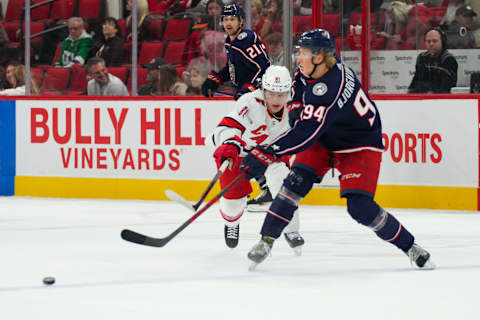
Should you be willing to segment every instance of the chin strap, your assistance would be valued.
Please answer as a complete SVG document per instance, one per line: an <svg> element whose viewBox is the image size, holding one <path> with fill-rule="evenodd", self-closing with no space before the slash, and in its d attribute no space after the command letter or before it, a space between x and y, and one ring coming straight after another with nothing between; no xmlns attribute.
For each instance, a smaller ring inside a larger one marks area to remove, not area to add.
<svg viewBox="0 0 480 320"><path fill-rule="evenodd" d="M323 59L320 63L316 64L315 64L313 60L314 60L314 58L312 55L311 61L314 66L314 67L311 73L307 75L310 77L312 77L312 73L313 75L315 71L316 71L317 67L324 63L325 63L325 59Z"/></svg>

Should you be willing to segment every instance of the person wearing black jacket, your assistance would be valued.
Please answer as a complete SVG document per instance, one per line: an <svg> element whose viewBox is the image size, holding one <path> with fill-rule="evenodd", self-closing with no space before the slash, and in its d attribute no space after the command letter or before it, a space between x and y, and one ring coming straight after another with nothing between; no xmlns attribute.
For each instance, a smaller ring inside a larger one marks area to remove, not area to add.
<svg viewBox="0 0 480 320"><path fill-rule="evenodd" d="M441 29L437 28L429 28L423 37L428 51L420 53L416 60L415 73L411 83L408 89L408 93L450 93L450 89L456 85L458 64L455 58L447 49L447 40L445 35Z"/></svg>
<svg viewBox="0 0 480 320"><path fill-rule="evenodd" d="M122 39L121 30L116 19L112 17L106 17L102 24L102 34L98 43L96 43L96 51L95 55L105 60L107 66L117 66L121 64L123 59L125 48L124 44Z"/></svg>

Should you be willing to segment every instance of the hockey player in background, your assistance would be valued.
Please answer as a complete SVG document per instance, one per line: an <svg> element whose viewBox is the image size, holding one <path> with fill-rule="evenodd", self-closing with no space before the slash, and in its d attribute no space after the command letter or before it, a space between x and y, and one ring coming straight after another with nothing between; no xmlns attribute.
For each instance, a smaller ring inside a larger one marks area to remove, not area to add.
<svg viewBox="0 0 480 320"><path fill-rule="evenodd" d="M212 97L219 86L225 82L230 81L232 82L234 94L234 99L237 100L242 94L256 90L262 78L262 75L270 64L268 57L265 51L265 47L260 38L255 32L243 28L245 21L245 15L243 9L235 3L223 6L222 17L223 26L227 35L225 42L225 47L227 54L227 65L218 72L211 71L202 86L202 94L207 97Z"/></svg>
<svg viewBox="0 0 480 320"><path fill-rule="evenodd" d="M364 90L353 71L335 58L335 41L328 31L321 29L316 29L304 33L298 41L298 53L297 62L302 73L315 80L304 87L302 112L291 112L293 128L273 140L268 147L258 146L252 149L242 162L241 169L247 172L247 179L261 174L270 166L283 156L297 154L291 170L270 207L261 230L261 240L249 251L248 256L254 263L252 267L261 262L268 256L274 242L291 219L301 199L307 195L317 177L321 178L333 166L340 171L340 196L347 198L347 211L357 222L372 229L379 238L391 243L403 251L418 268L430 269L434 266L427 251L414 242L414 236L392 215L379 206L374 200L383 149L381 121L377 107Z"/></svg>
<svg viewBox="0 0 480 320"><path fill-rule="evenodd" d="M228 158L231 162L231 168L225 171L220 179L220 183L223 188L239 174L239 166L246 150L250 147L260 144L265 145L290 128L286 103L289 99L292 81L288 69L282 66L270 66L262 77L262 88L246 94L236 101L234 110L224 117L215 129L212 136L213 143L216 147L214 155L218 168ZM224 234L227 247L233 248L237 246L239 239L239 222L247 203L247 197L252 190L249 180L243 180L228 191L220 200L220 212L225 221ZM265 175L266 183L274 196L277 193L289 171L289 157L284 157L279 161L271 164L261 176ZM298 255L302 252L300 250L305 241L298 232L299 226L298 216L292 212L291 222L284 230L285 239Z"/></svg>

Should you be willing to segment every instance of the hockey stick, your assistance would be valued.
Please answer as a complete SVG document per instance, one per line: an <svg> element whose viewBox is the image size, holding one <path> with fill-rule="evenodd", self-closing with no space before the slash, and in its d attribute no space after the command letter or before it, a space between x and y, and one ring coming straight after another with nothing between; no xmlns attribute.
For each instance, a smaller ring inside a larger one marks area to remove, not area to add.
<svg viewBox="0 0 480 320"><path fill-rule="evenodd" d="M151 246L156 247L163 247L189 225L208 209L227 192L242 179L245 177L245 173L243 171L232 181L211 200L207 203L191 217L175 230L165 238L156 238L147 236L128 229L122 230L121 235L122 239L131 242L143 245Z"/></svg>
<svg viewBox="0 0 480 320"><path fill-rule="evenodd" d="M177 193L169 189L165 190L165 194L170 200L178 203L182 205L195 212L200 206L204 200L215 184L219 179L228 166L230 162L229 160L225 160L221 165L217 172L207 187L202 194L200 198L196 203L192 205L192 204Z"/></svg>

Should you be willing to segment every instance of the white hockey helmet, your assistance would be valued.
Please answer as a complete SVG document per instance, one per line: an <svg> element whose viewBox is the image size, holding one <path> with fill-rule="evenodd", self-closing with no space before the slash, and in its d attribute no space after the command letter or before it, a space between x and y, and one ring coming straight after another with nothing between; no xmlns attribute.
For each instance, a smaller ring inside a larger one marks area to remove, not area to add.
<svg viewBox="0 0 480 320"><path fill-rule="evenodd" d="M286 67L277 65L270 65L266 70L262 78L262 86L263 90L267 90L273 92L286 92L290 91L292 83L292 79L291 78L290 73Z"/></svg>

